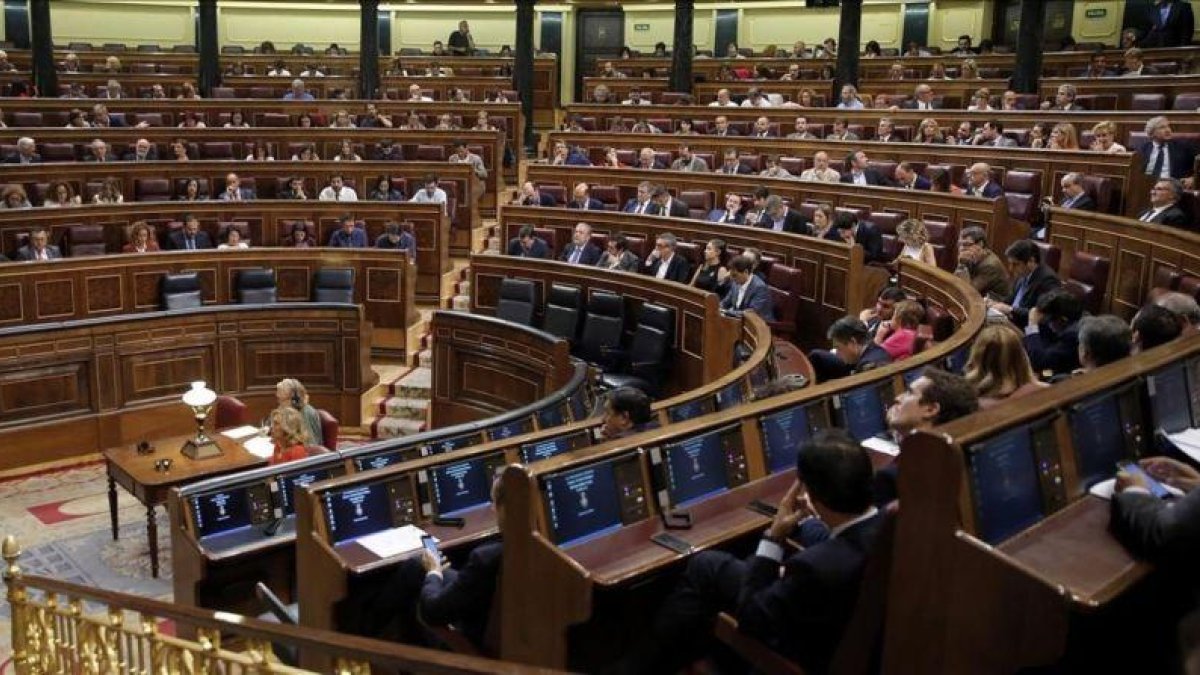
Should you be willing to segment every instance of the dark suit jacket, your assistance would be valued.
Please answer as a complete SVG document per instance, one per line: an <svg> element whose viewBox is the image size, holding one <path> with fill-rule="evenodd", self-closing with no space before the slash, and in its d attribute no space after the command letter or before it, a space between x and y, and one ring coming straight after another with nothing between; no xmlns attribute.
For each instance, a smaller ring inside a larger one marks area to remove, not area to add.
<svg viewBox="0 0 1200 675"><path fill-rule="evenodd" d="M1006 304L1012 305L1011 321L1019 327L1024 328L1027 324L1029 310L1035 307L1041 295L1060 286L1061 282L1054 272L1043 264L1036 269L1030 276L1026 284L1026 289L1020 303L1015 305L1015 300L1018 288L1018 280L1013 279L1012 292Z"/></svg>
<svg viewBox="0 0 1200 675"><path fill-rule="evenodd" d="M837 536L802 550L785 559L783 576L779 575L779 565L773 560L759 556L752 557L739 596L736 617L741 631L764 639L782 653L812 672L824 672L853 613L864 569L882 520L878 515L852 526Z"/></svg>
<svg viewBox="0 0 1200 675"><path fill-rule="evenodd" d="M253 190L249 189L250 188L239 187L238 190L241 200L253 200L256 198ZM229 199L227 190L223 190L218 194L218 199L221 200L228 201Z"/></svg>
<svg viewBox="0 0 1200 675"><path fill-rule="evenodd" d="M15 152L8 155L4 158L4 163L11 164L21 164L20 154ZM43 161L39 153L33 153L30 163L40 163Z"/></svg>
<svg viewBox="0 0 1200 675"><path fill-rule="evenodd" d="M515 237L508 242L507 254L511 256L547 259L551 258L549 247L545 241L539 237L534 237L533 243L528 251L523 248L519 238Z"/></svg>
<svg viewBox="0 0 1200 675"><path fill-rule="evenodd" d="M736 174L740 175L751 174L752 170L745 165L739 162L735 170L732 171L723 164L716 169L715 173L728 174Z"/></svg>
<svg viewBox="0 0 1200 675"><path fill-rule="evenodd" d="M555 198L550 194L538 192L538 202L533 204L533 200L526 197L522 199L521 205L530 206L534 206L553 207L557 205Z"/></svg>
<svg viewBox="0 0 1200 675"><path fill-rule="evenodd" d="M23 261L35 261L33 249L28 245L20 248L16 255L16 260ZM46 248L47 255L49 259L58 259L62 257L61 253L58 247L53 245L47 245Z"/></svg>
<svg viewBox="0 0 1200 675"><path fill-rule="evenodd" d="M690 282L690 265L684 256L676 252L671 259L668 268L665 279L674 281L685 284ZM652 276L656 276L662 263L661 259L655 258L650 264L642 263L642 273Z"/></svg>
<svg viewBox="0 0 1200 675"><path fill-rule="evenodd" d="M1035 372L1050 370L1056 374L1070 373L1081 366L1078 359L1079 327L1077 321L1060 332L1056 332L1049 328L1045 320L1038 327L1038 333L1024 336L1025 349Z"/></svg>
<svg viewBox="0 0 1200 675"><path fill-rule="evenodd" d="M180 231L172 232L168 238L169 249L174 250L186 250L186 246L184 233L181 229ZM209 249L213 248L213 243L207 232L200 230L195 237L195 245L196 249Z"/></svg>
<svg viewBox="0 0 1200 675"><path fill-rule="evenodd" d="M1200 490L1193 490L1185 496L1170 500L1162 500L1147 494L1124 492L1114 496L1112 501L1110 526L1116 538L1136 555L1156 563L1176 566L1192 564L1200 557Z"/></svg>
<svg viewBox="0 0 1200 675"><path fill-rule="evenodd" d="M623 212L632 213L637 211L639 204L638 200L635 198L630 198L625 204L622 209ZM657 215L659 211L658 205L651 200L648 202L645 213L647 215Z"/></svg>
<svg viewBox="0 0 1200 675"><path fill-rule="evenodd" d="M1194 32L1194 14L1190 3L1173 0L1169 3L1170 9L1165 23L1162 19L1159 6L1150 2L1149 30L1142 43L1143 47L1174 47L1185 46L1191 43Z"/></svg>
<svg viewBox="0 0 1200 675"><path fill-rule="evenodd" d="M914 100L907 100L901 107L904 109L918 110L918 101ZM941 109L941 105L935 100L930 102L930 107L935 110Z"/></svg>
<svg viewBox="0 0 1200 675"><path fill-rule="evenodd" d="M888 183L881 174L875 169L867 168L864 172L866 183L873 186L884 186ZM840 182L849 184L853 182L853 176L851 172L847 172L842 174Z"/></svg>
<svg viewBox="0 0 1200 675"><path fill-rule="evenodd" d="M811 229L807 222L805 222L801 214L793 209L788 208L783 219L783 231L791 233L808 235L811 234ZM775 221L768 216L764 216L759 219L755 226L765 229L774 229Z"/></svg>
<svg viewBox="0 0 1200 675"><path fill-rule="evenodd" d="M707 215L707 220L711 222L723 222L726 216L726 210L722 209L714 209ZM736 224L743 224L744 220L744 214L740 212L737 212L731 221Z"/></svg>
<svg viewBox="0 0 1200 675"><path fill-rule="evenodd" d="M926 191L932 190L932 184L930 180L922 176L917 175L914 180L913 187L910 189ZM897 187L904 189L909 189L908 186L898 185Z"/></svg>
<svg viewBox="0 0 1200 675"><path fill-rule="evenodd" d="M1150 222L1159 224L1192 229L1192 225L1184 211L1177 206L1171 206L1154 217ZM1138 215L1139 220L1153 209L1147 209Z"/></svg>
<svg viewBox="0 0 1200 675"><path fill-rule="evenodd" d="M984 198L993 198L1002 197L1004 193L1002 187L994 181L989 181L985 185L981 195L977 191L973 186L968 186L964 193L973 196L981 196Z"/></svg>
<svg viewBox="0 0 1200 675"><path fill-rule="evenodd" d="M156 148L152 146L149 150L146 157L140 161L157 161L158 159ZM125 161L139 161L137 157L136 151L131 150L123 155L122 159Z"/></svg>
<svg viewBox="0 0 1200 675"><path fill-rule="evenodd" d="M690 209L683 201L673 199L668 203L669 215L671 217L675 217L686 218L690 217ZM661 214L661 207L657 214Z"/></svg>
<svg viewBox="0 0 1200 675"><path fill-rule="evenodd" d="M1178 139L1173 139L1167 142L1168 158L1169 165L1168 169L1171 177L1176 178L1181 178L1191 175L1194 170L1194 163L1196 155L1195 149L1187 143ZM1137 152L1141 160L1143 173L1152 169L1150 161L1154 147L1153 141L1148 141L1138 148Z"/></svg>
<svg viewBox="0 0 1200 675"><path fill-rule="evenodd" d="M740 136L739 132L735 128L729 127L726 131L724 135L726 137L733 137ZM721 136L718 131L714 128L710 135Z"/></svg>
<svg viewBox="0 0 1200 675"><path fill-rule="evenodd" d="M1096 211L1097 207L1094 201L1088 193L1085 192L1080 194L1077 200L1070 206L1066 207L1066 198L1063 199L1063 206L1071 209L1089 211Z"/></svg>
<svg viewBox="0 0 1200 675"><path fill-rule="evenodd" d="M599 261L601 254L601 250L596 246L589 242L583 248L579 263L585 265L594 265ZM560 261L569 261L577 246L572 242L565 246L560 257Z"/></svg>
<svg viewBox="0 0 1200 675"><path fill-rule="evenodd" d="M870 370L876 367L891 363L892 359L889 353L880 346L871 341L861 355L858 361L852 368L852 373L858 373Z"/></svg>
<svg viewBox="0 0 1200 675"><path fill-rule="evenodd" d="M600 201L598 199L589 197L586 204L586 210L593 210L600 211L604 210L604 204ZM573 209L582 209L582 204L573 199L567 203L568 208Z"/></svg>
<svg viewBox="0 0 1200 675"><path fill-rule="evenodd" d="M420 614L424 621L432 625L456 624L475 645L483 645L502 561L502 542L491 542L477 546L471 553L461 570L449 569L444 571L441 579L436 575L426 575L420 592L419 605Z"/></svg>
<svg viewBox="0 0 1200 675"><path fill-rule="evenodd" d="M750 275L750 279L741 304L737 303L738 288L736 284L731 283L721 302L721 309L730 311L740 316L745 310L753 310L766 321L774 320L773 301L767 284L755 275Z"/></svg>
<svg viewBox="0 0 1200 675"><path fill-rule="evenodd" d="M854 240L864 248L864 262L887 262L887 257L884 250L881 231L872 223L868 221L859 221Z"/></svg>

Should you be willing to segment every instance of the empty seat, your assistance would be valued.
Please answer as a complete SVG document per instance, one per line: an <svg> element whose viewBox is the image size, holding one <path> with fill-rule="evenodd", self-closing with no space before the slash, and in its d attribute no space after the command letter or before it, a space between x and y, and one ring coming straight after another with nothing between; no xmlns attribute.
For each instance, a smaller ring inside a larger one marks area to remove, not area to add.
<svg viewBox="0 0 1200 675"><path fill-rule="evenodd" d="M354 270L350 268L321 268L314 273L313 284L313 302L352 304L354 296Z"/></svg>
<svg viewBox="0 0 1200 675"><path fill-rule="evenodd" d="M610 351L616 349L620 344L624 328L624 301L621 295L607 291L593 291L588 301L583 328L578 347L581 358L593 363L603 364L608 360Z"/></svg>
<svg viewBox="0 0 1200 675"><path fill-rule="evenodd" d="M199 277L196 272L186 272L175 274L167 274L163 276L160 285L160 292L163 308L167 310L174 310L200 307L202 303Z"/></svg>
<svg viewBox="0 0 1200 675"><path fill-rule="evenodd" d="M669 362L668 356L673 338L674 312L671 308L651 303L644 303L641 308L636 328L628 352L619 352L619 372L605 372L600 380L604 388L635 387L652 396L657 396L660 382L664 381Z"/></svg>
<svg viewBox="0 0 1200 675"><path fill-rule="evenodd" d="M581 288L557 284L552 284L545 305L542 329L552 335L566 339L571 342L575 342L580 321L582 298Z"/></svg>
<svg viewBox="0 0 1200 675"><path fill-rule="evenodd" d="M73 225L68 228L67 240L69 247L69 254L73 257L103 255L107 253L105 234L105 228L101 225Z"/></svg>
<svg viewBox="0 0 1200 675"><path fill-rule="evenodd" d="M1156 111L1165 109L1165 94L1159 93L1136 93L1132 95L1131 104L1131 110L1143 110Z"/></svg>
<svg viewBox="0 0 1200 675"><path fill-rule="evenodd" d="M1172 107L1173 110L1182 111L1194 111L1200 107L1200 93L1180 93L1175 98Z"/></svg>
<svg viewBox="0 0 1200 675"><path fill-rule="evenodd" d="M799 303L800 292L802 288L800 270L781 263L773 263L767 274L768 287L771 293L774 307L775 319L768 322L774 335L790 340L793 339L798 327Z"/></svg>
<svg viewBox="0 0 1200 675"><path fill-rule="evenodd" d="M65 161L76 161L77 157L74 144L70 143L48 143L41 144L41 153L43 160L48 162Z"/></svg>
<svg viewBox="0 0 1200 675"><path fill-rule="evenodd" d="M422 144L417 146L415 159L419 161L446 161L446 150L444 146L436 145L428 145Z"/></svg>
<svg viewBox="0 0 1200 675"><path fill-rule="evenodd" d="M336 451L338 443L338 436L340 432L340 423L332 414L325 410L317 408L317 412L321 427L323 447L331 451Z"/></svg>
<svg viewBox="0 0 1200 675"><path fill-rule="evenodd" d="M714 192L707 190L684 190L679 192L678 199L688 206L690 217L703 220L712 209L715 199Z"/></svg>
<svg viewBox="0 0 1200 675"><path fill-rule="evenodd" d="M1010 217L1033 226L1041 221L1040 201L1041 197L1041 171L1010 170L1005 172L1002 183Z"/></svg>
<svg viewBox="0 0 1200 675"><path fill-rule="evenodd" d="M250 268L239 271L236 283L236 288L239 304L271 304L276 302L277 298L276 280L274 270L269 268Z"/></svg>
<svg viewBox="0 0 1200 675"><path fill-rule="evenodd" d="M1062 252L1058 246L1043 242L1035 242L1040 249L1042 262L1044 264L1058 275L1060 271Z"/></svg>
<svg viewBox="0 0 1200 675"><path fill-rule="evenodd" d="M134 186L134 193L135 201L142 202L152 202L171 201L173 197L170 180L166 178L139 178L133 180Z"/></svg>
<svg viewBox="0 0 1200 675"><path fill-rule="evenodd" d="M535 289L533 281L527 279L505 278L501 282L499 296L496 309L497 318L527 326L533 325L534 307L534 293Z"/></svg>
<svg viewBox="0 0 1200 675"><path fill-rule="evenodd" d="M1110 263L1107 258L1084 252L1076 251L1072 257L1064 287L1082 299L1085 309L1094 314L1100 313L1106 291L1109 274Z"/></svg>
<svg viewBox="0 0 1200 675"><path fill-rule="evenodd" d="M591 188L591 196L603 203L606 210L615 211L619 211L621 206L620 201L619 191L616 186L598 185L593 185Z"/></svg>
<svg viewBox="0 0 1200 675"><path fill-rule="evenodd" d="M236 397L227 395L218 395L214 405L214 428L218 430L239 427L250 423L249 413L246 404Z"/></svg>
<svg viewBox="0 0 1200 675"><path fill-rule="evenodd" d="M39 127L44 126L43 117L41 112L20 111L12 113L13 126L18 127Z"/></svg>
<svg viewBox="0 0 1200 675"><path fill-rule="evenodd" d="M232 142L224 141L217 142L211 141L200 143L200 153L202 159L227 160L231 160L235 158Z"/></svg>

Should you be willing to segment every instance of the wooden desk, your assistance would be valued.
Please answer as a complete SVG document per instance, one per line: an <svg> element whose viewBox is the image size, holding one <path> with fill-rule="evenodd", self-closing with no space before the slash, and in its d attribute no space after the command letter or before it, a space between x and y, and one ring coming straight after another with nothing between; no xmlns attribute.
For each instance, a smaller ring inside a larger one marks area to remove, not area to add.
<svg viewBox="0 0 1200 675"><path fill-rule="evenodd" d="M113 540L118 539L117 484L121 485L147 508L147 525L152 577L157 578L159 574L157 528L155 508L166 501L168 492L172 488L208 478L265 465L266 460L250 454L239 443L213 431L210 436L222 451L221 456L192 461L177 450L195 434L151 440L156 449L152 454L138 454L136 446L124 445L106 449L103 453L108 477L108 497ZM168 470L161 471L156 468L156 463L165 459L172 460Z"/></svg>

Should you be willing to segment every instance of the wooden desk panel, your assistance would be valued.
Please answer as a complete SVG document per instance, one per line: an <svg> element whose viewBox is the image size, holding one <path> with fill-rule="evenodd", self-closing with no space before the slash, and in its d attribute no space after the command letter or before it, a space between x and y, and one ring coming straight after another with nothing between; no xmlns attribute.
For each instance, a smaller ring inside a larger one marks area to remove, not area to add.
<svg viewBox="0 0 1200 675"><path fill-rule="evenodd" d="M14 332L0 336L0 441L6 449L0 456L0 467L5 469L98 451L135 442L194 431L194 419L178 399L193 380L204 380L217 392L250 399L273 398L275 382L295 375L304 380L316 405L327 409L346 426L358 425L362 394L377 382L368 359L370 329L358 307L277 305L162 313L94 322L70 322L57 327Z"/></svg>

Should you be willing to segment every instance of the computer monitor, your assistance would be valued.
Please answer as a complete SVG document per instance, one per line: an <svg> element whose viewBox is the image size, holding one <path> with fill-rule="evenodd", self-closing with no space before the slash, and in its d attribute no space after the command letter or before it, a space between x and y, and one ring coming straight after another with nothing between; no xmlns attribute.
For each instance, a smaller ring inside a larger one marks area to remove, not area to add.
<svg viewBox="0 0 1200 675"><path fill-rule="evenodd" d="M711 495L726 491L733 483L729 474L730 450L740 450L740 426L733 425L686 438L678 442L665 445L660 449L651 453L656 464L661 463L667 500L670 506L683 506Z"/></svg>
<svg viewBox="0 0 1200 675"><path fill-rule="evenodd" d="M284 516L291 515L295 512L295 489L332 477L331 471L327 468L321 468L313 468L287 474L282 474L275 477L279 498L278 502Z"/></svg>
<svg viewBox="0 0 1200 675"><path fill-rule="evenodd" d="M739 380L727 385L717 392L717 410L725 410L740 405L744 400L741 380Z"/></svg>
<svg viewBox="0 0 1200 675"><path fill-rule="evenodd" d="M538 422L539 429L546 429L556 427L562 425L566 419L564 407L568 405L566 401L545 406L545 407L535 412Z"/></svg>
<svg viewBox="0 0 1200 675"><path fill-rule="evenodd" d="M270 520L273 513L269 492L264 483L237 486L222 490L192 496L191 500L197 535L201 539L215 535L242 529Z"/></svg>
<svg viewBox="0 0 1200 675"><path fill-rule="evenodd" d="M581 421L587 419L591 416L591 405L586 387L582 386L574 391L569 400L569 406L574 421Z"/></svg>
<svg viewBox="0 0 1200 675"><path fill-rule="evenodd" d="M443 454L449 452L473 445L481 442L481 435L478 431L470 433L433 440L425 445L423 454L427 456Z"/></svg>
<svg viewBox="0 0 1200 675"><path fill-rule="evenodd" d="M1020 532L1044 517L1040 486L1040 480L1033 447L1031 428L1023 424L970 448L968 454L971 483L975 498L975 511L980 537L990 544L996 544Z"/></svg>
<svg viewBox="0 0 1200 675"><path fill-rule="evenodd" d="M322 496L330 542L336 545L373 533L415 522L418 502L412 477L405 476L391 481L380 481L327 491Z"/></svg>
<svg viewBox="0 0 1200 675"><path fill-rule="evenodd" d="M382 468L405 461L416 458L420 456L420 448L410 447L406 448L399 448L383 452L361 455L353 459L355 469L360 472Z"/></svg>
<svg viewBox="0 0 1200 675"><path fill-rule="evenodd" d="M547 459L566 452L591 445L591 434L587 430L523 444L519 448L522 463L531 463Z"/></svg>
<svg viewBox="0 0 1200 675"><path fill-rule="evenodd" d="M487 433L491 441L500 440L527 433L533 431L532 417L527 416L490 428Z"/></svg>
<svg viewBox="0 0 1200 675"><path fill-rule="evenodd" d="M543 477L550 530L556 543L563 545L578 543L620 528L622 523L619 505L617 480L612 462L601 462L552 474Z"/></svg>
<svg viewBox="0 0 1200 675"><path fill-rule="evenodd" d="M1139 453L1137 448L1130 447L1128 425L1140 425L1139 421L1126 419L1122 411L1118 392L1104 394L1082 402L1071 409L1068 417L1080 480L1084 488L1089 488L1094 484L1112 477L1115 473L1117 462L1136 459Z"/></svg>
<svg viewBox="0 0 1200 675"><path fill-rule="evenodd" d="M1185 365L1189 395L1191 417L1194 426L1200 425L1200 357L1194 357L1186 360Z"/></svg>
<svg viewBox="0 0 1200 675"><path fill-rule="evenodd" d="M670 407L667 411L668 419L673 423L686 421L698 417L715 412L714 401L712 397L701 397Z"/></svg>
<svg viewBox="0 0 1200 675"><path fill-rule="evenodd" d="M1186 370L1184 362L1176 362L1148 376L1148 387L1152 404L1155 427L1169 433L1175 433L1192 427L1191 409Z"/></svg>
<svg viewBox="0 0 1200 675"><path fill-rule="evenodd" d="M759 422L768 472L774 474L782 471L795 470L799 447L810 439L814 431L810 418L810 406L797 405L760 418Z"/></svg>
<svg viewBox="0 0 1200 675"><path fill-rule="evenodd" d="M840 412L842 425L851 436L860 442L884 433L887 429L886 410L879 385L865 385L837 395L835 402Z"/></svg>
<svg viewBox="0 0 1200 675"><path fill-rule="evenodd" d="M459 462L455 462L431 468L428 472L428 479L433 510L437 515L453 515L485 505L490 502L492 482L498 468L503 467L505 463L503 452Z"/></svg>

